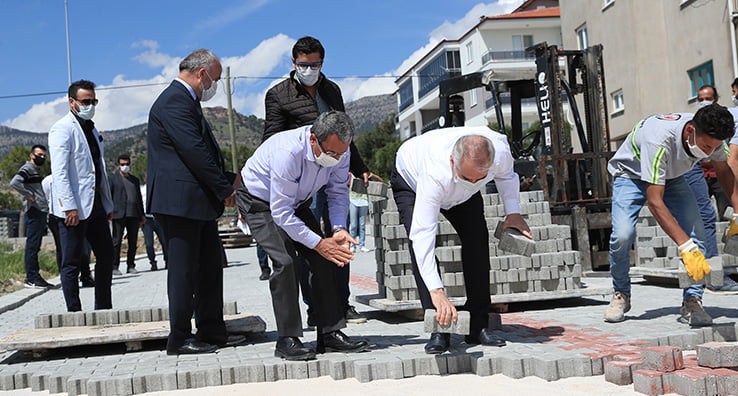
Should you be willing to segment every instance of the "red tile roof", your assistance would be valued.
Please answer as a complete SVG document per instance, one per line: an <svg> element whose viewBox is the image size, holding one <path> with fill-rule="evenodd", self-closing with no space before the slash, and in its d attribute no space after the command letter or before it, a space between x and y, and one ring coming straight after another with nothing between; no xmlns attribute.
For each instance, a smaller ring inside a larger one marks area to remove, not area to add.
<svg viewBox="0 0 738 396"><path fill-rule="evenodd" d="M550 8L545 8L528 11L523 11L510 14L488 17L484 18L487 20L512 19L539 18L543 18L560 17L560 7L548 7Z"/></svg>

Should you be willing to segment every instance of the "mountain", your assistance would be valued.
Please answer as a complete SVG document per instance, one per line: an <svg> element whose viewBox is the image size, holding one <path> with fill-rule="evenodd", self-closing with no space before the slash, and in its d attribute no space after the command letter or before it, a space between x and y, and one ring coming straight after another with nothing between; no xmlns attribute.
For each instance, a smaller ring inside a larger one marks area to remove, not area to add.
<svg viewBox="0 0 738 396"><path fill-rule="evenodd" d="M357 135L370 130L389 117L396 113L396 98L391 94L365 97L346 104L346 111L354 122ZM133 157L146 152L146 123L127 128L109 131L101 131L104 140L106 159L111 166L119 154L128 153ZM48 134L28 132L0 125L0 157L6 155L13 146L22 145L30 147L35 144L48 145ZM253 115L246 116L234 111L234 120L237 145L246 145L254 147L260 143L265 121ZM222 148L230 147L230 137L228 129L227 109L220 107L203 108L204 115L210 124L216 139Z"/></svg>

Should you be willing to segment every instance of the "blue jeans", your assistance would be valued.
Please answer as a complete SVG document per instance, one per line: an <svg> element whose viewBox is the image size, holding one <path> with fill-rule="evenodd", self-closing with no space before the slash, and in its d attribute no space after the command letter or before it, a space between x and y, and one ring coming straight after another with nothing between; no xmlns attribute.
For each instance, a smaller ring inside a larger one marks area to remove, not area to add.
<svg viewBox="0 0 738 396"><path fill-rule="evenodd" d="M365 224L366 218L368 211L368 206L356 206L351 202L349 210L350 219L349 226L350 233L352 237L359 242L359 248L365 247Z"/></svg>
<svg viewBox="0 0 738 396"><path fill-rule="evenodd" d="M268 256L267 252L265 251L261 245L257 243L256 246L257 257L258 259L259 265L262 270L269 269Z"/></svg>
<svg viewBox="0 0 738 396"><path fill-rule="evenodd" d="M33 282L40 280L38 256L43 236L44 236L47 224L47 214L32 206L25 214L26 232L26 241L24 261L26 276L26 282Z"/></svg>
<svg viewBox="0 0 738 396"><path fill-rule="evenodd" d="M703 223L705 232L705 257L710 258L718 255L716 235L716 219L717 215L714 207L711 201L707 183L704 177L702 169L699 162L683 176L688 184L690 189L695 197L701 219Z"/></svg>
<svg viewBox="0 0 738 396"><path fill-rule="evenodd" d="M647 202L646 191L648 183L640 180L616 177L614 181L614 188L612 198L612 232L610 240L610 273L613 280L613 289L629 296L631 295L631 286L629 274L630 263L629 254L635 239L635 228L639 212ZM695 197L691 192L687 183L682 176L671 180L667 180L665 185L664 202L682 229L693 239L704 253L704 228L698 212ZM701 298L704 291L704 285L694 285L684 289L683 296L685 300L693 295Z"/></svg>
<svg viewBox="0 0 738 396"><path fill-rule="evenodd" d="M156 219L148 216L142 230L147 254L150 264L156 264L156 255L154 245L154 233L155 233L162 247L164 262L167 263L167 250L162 227Z"/></svg>

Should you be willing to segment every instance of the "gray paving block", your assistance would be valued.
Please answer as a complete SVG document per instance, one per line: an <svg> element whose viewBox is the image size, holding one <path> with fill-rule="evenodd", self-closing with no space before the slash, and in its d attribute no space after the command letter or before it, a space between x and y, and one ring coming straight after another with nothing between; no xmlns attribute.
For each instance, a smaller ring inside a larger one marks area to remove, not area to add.
<svg viewBox="0 0 738 396"><path fill-rule="evenodd" d="M438 355L434 356L430 356L416 357L414 360L415 375L443 375L447 374L447 368L446 359L444 355Z"/></svg>
<svg viewBox="0 0 738 396"><path fill-rule="evenodd" d="M457 311L458 315L458 319L455 323L452 319L448 325L443 326L436 321L436 310L426 309L424 316L424 331L427 333L435 333L439 332L444 333L451 333L467 335L469 334L470 318L470 313L467 311Z"/></svg>
<svg viewBox="0 0 738 396"><path fill-rule="evenodd" d="M502 229L503 222L499 221L494 234L499 241L498 248L505 251L529 257L531 257L536 249L536 241L530 239L523 235L516 229L508 227L503 234Z"/></svg>
<svg viewBox="0 0 738 396"><path fill-rule="evenodd" d="M346 366L345 368L346 360L333 360L333 359L329 361L328 370L328 374L332 379L337 380L342 380L348 378L346 371Z"/></svg>
<svg viewBox="0 0 738 396"><path fill-rule="evenodd" d="M15 389L19 389L28 388L30 387L30 374L27 372L23 371L19 371L14 374L14 383Z"/></svg>
<svg viewBox="0 0 738 396"><path fill-rule="evenodd" d="M131 311L129 310L122 310L118 312L118 318L119 324L122 324L131 323Z"/></svg>
<svg viewBox="0 0 738 396"><path fill-rule="evenodd" d="M89 311L85 312L85 322L87 326L92 326L97 325L97 315L96 311Z"/></svg>
<svg viewBox="0 0 738 396"><path fill-rule="evenodd" d="M500 368L500 372L505 375L509 377L517 379L522 378L526 376L524 369L523 359L521 357L503 356L499 360Z"/></svg>
<svg viewBox="0 0 738 396"><path fill-rule="evenodd" d="M361 383L365 383L372 380L372 365L373 361L369 360L359 360L357 361L353 361L354 378Z"/></svg>
<svg viewBox="0 0 738 396"><path fill-rule="evenodd" d="M36 392L48 389L48 381L49 373L34 373L30 378L31 390Z"/></svg>
<svg viewBox="0 0 738 396"><path fill-rule="evenodd" d="M286 379L304 379L308 378L308 365L306 361L286 361L285 364Z"/></svg>
<svg viewBox="0 0 738 396"><path fill-rule="evenodd" d="M209 386L217 386L222 384L221 379L221 369L216 367L202 369L182 370L177 370L177 383L178 389L184 389L199 388Z"/></svg>
<svg viewBox="0 0 738 396"><path fill-rule="evenodd" d="M177 375L176 371L155 372L139 373L137 370L132 379L134 394L159 391L176 390L178 389L177 384Z"/></svg>
<svg viewBox="0 0 738 396"><path fill-rule="evenodd" d="M71 373L65 374L58 373L56 374L50 374L48 378L48 384L47 388L50 394L61 393L65 393L68 379L73 375Z"/></svg>
<svg viewBox="0 0 738 396"><path fill-rule="evenodd" d="M72 376L67 380L66 389L68 396L75 396L83 394L88 394L87 388L88 376L83 376Z"/></svg>
<svg viewBox="0 0 738 396"><path fill-rule="evenodd" d="M472 372L472 355L464 353L465 354L455 354L454 353L446 355L447 370L448 374L453 374L468 373Z"/></svg>
<svg viewBox="0 0 738 396"><path fill-rule="evenodd" d="M557 361L557 366L559 378L580 377L588 377L593 375L593 367L592 360L587 357L568 357L566 358L559 358Z"/></svg>
<svg viewBox="0 0 738 396"><path fill-rule="evenodd" d="M731 255L738 256L738 235L734 235L729 238L728 237L724 245L723 252Z"/></svg>
<svg viewBox="0 0 738 396"><path fill-rule="evenodd" d="M15 383L14 379L15 371L5 370L0 371L0 390L12 390L16 389L15 387ZM20 389L22 388L17 388Z"/></svg>
<svg viewBox="0 0 738 396"><path fill-rule="evenodd" d="M102 377L90 378L87 384L87 388L88 396L116 396L133 395L133 388L132 375L128 375L109 377Z"/></svg>
<svg viewBox="0 0 738 396"><path fill-rule="evenodd" d="M284 379L286 379L286 372L285 363L282 361L273 361L265 361L264 365L265 371L265 382L272 382Z"/></svg>
<svg viewBox="0 0 738 396"><path fill-rule="evenodd" d="M231 301L229 302L224 302L223 309L223 314L226 315L233 315L238 314L237 302L235 301Z"/></svg>
<svg viewBox="0 0 738 396"><path fill-rule="evenodd" d="M34 328L38 329L43 328L51 328L51 314L42 314L44 315L39 315L34 318Z"/></svg>

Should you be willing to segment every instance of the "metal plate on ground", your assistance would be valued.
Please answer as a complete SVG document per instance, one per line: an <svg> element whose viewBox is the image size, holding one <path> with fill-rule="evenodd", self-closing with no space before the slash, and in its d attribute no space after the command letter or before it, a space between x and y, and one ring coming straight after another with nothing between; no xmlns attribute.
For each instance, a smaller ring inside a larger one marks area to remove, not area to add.
<svg viewBox="0 0 738 396"><path fill-rule="evenodd" d="M612 288L608 287L601 287L597 288L585 288L569 290L520 293L515 293L491 296L491 303L511 303L561 299L600 295L605 296L612 294ZM392 300L384 298L378 295L366 295L362 296L356 296L356 301L387 312L395 312L413 309L418 309L422 308L420 300ZM464 305L466 301L466 297L450 297L449 301L456 306Z"/></svg>
<svg viewBox="0 0 738 396"><path fill-rule="evenodd" d="M85 345L94 345L118 343L128 343L168 338L169 332L169 321L158 321L92 326L78 326L20 330L0 339L0 350L40 350ZM265 332L266 324L259 316L247 313L232 315L224 315L227 331L234 333L250 333Z"/></svg>

